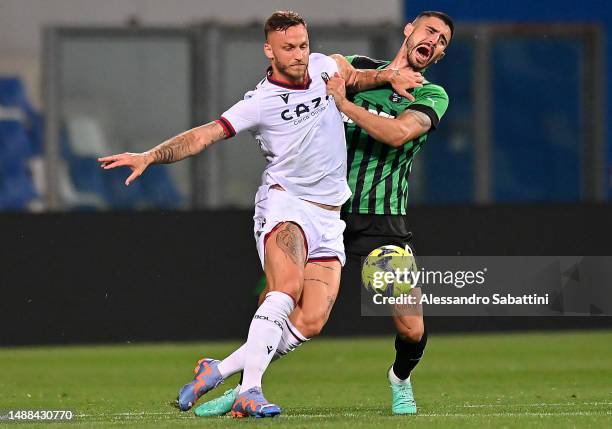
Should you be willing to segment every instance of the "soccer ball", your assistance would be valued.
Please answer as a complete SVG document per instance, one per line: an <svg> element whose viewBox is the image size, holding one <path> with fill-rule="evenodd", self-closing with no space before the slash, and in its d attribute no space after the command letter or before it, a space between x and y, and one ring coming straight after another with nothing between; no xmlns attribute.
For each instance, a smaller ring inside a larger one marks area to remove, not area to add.
<svg viewBox="0 0 612 429"><path fill-rule="evenodd" d="M407 273L417 273L417 267L413 253L408 245L404 248L394 245L385 245L373 250L364 260L362 266L362 285L370 292L387 296L397 297L404 294L409 294L414 286L412 275Z"/></svg>

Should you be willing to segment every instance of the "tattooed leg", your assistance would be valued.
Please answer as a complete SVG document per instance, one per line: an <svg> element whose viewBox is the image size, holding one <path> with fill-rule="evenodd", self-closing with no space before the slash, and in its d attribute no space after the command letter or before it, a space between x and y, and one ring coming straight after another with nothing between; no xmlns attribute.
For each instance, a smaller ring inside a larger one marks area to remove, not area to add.
<svg viewBox="0 0 612 429"><path fill-rule="evenodd" d="M306 247L303 235L301 229L295 224L291 222L286 222L278 230L275 240L277 245L284 253L286 258L290 259L295 265L304 265L306 258Z"/></svg>
<svg viewBox="0 0 612 429"><path fill-rule="evenodd" d="M311 262L307 263L304 271L304 283L302 296L297 306L290 316L290 320L305 337L310 338L318 335L322 330L328 319L337 296L340 284L341 264L337 261L328 261L324 262Z"/></svg>
<svg viewBox="0 0 612 429"><path fill-rule="evenodd" d="M265 245L265 251L264 270L266 275L268 290L283 292L291 296L295 302L299 301L301 295L304 279L304 270L306 258L306 244L303 233L299 226L291 222L285 222L275 229L268 238Z"/></svg>

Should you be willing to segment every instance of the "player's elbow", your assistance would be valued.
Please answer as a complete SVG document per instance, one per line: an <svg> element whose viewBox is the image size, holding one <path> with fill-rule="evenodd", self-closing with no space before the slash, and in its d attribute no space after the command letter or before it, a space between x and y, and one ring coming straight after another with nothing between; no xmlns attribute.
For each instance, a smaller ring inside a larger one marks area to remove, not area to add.
<svg viewBox="0 0 612 429"><path fill-rule="evenodd" d="M394 148L398 148L404 145L408 141L410 140L410 136L408 131L402 128L393 133L389 138L386 143Z"/></svg>
<svg viewBox="0 0 612 429"><path fill-rule="evenodd" d="M402 146L407 142L413 139L413 135L414 133L409 126L405 126L404 124L395 124L395 126L389 129L388 135L383 137L382 142L386 144L395 148L398 148Z"/></svg>
<svg viewBox="0 0 612 429"><path fill-rule="evenodd" d="M396 148L401 147L405 141L402 133L401 133L396 130L392 129L388 129L376 134L372 133L376 140L386 145Z"/></svg>
<svg viewBox="0 0 612 429"><path fill-rule="evenodd" d="M403 126L398 129L396 134L393 138L389 144L394 147L398 148L402 146L406 143L419 137L421 134L418 129L414 129L408 126Z"/></svg>
<svg viewBox="0 0 612 429"><path fill-rule="evenodd" d="M398 148L402 146L405 142L404 138L402 137L393 137L395 138L388 139L385 143L394 148Z"/></svg>
<svg viewBox="0 0 612 429"><path fill-rule="evenodd" d="M345 63L349 63L348 62L343 55L339 54L331 54L330 56L337 64L339 68L343 66Z"/></svg>

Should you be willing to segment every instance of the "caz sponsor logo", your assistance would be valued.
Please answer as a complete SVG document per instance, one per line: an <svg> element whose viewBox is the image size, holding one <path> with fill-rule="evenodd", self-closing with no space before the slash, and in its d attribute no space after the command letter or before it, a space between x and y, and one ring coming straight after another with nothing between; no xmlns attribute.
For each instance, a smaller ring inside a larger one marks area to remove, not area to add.
<svg viewBox="0 0 612 429"><path fill-rule="evenodd" d="M322 103L323 99L322 97L317 97L306 103L301 103L297 105L292 109L286 109L281 112L281 118L286 121L291 121L311 112L311 110L317 109ZM329 96L325 96L325 100L329 100Z"/></svg>

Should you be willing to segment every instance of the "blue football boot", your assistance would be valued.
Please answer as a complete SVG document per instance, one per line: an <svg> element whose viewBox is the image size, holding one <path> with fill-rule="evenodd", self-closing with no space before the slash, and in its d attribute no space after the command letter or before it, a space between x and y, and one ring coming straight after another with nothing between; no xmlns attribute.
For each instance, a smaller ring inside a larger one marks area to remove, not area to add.
<svg viewBox="0 0 612 429"><path fill-rule="evenodd" d="M281 410L279 406L269 403L264 397L260 387L253 387L247 391L238 395L232 407L232 416L237 418L248 417L264 418L265 417L274 417L281 414Z"/></svg>
<svg viewBox="0 0 612 429"><path fill-rule="evenodd" d="M180 390L176 403L178 408L183 411L188 411L202 395L216 387L224 381L217 367L220 361L212 359L200 359L194 370L195 376L193 381L184 385Z"/></svg>

